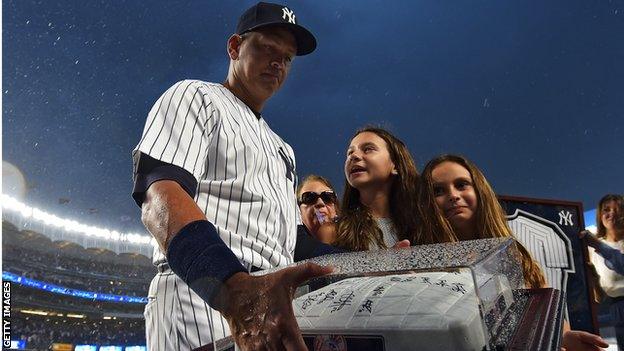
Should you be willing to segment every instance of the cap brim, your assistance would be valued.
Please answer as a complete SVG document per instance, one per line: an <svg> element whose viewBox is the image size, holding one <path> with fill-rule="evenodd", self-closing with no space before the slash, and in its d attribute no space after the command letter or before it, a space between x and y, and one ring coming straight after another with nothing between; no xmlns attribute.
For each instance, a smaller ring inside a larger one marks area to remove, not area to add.
<svg viewBox="0 0 624 351"><path fill-rule="evenodd" d="M316 48L317 42L313 34L302 26L296 24L280 22L274 22L270 23L264 23L254 26L246 31L252 31L261 28L269 26L277 26L282 27L287 29L294 35L297 45L297 56L303 56L312 53Z"/></svg>

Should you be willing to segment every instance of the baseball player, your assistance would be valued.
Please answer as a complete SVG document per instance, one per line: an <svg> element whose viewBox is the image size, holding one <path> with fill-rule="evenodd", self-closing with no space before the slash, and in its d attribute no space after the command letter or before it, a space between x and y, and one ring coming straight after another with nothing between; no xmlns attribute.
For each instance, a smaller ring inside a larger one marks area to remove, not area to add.
<svg viewBox="0 0 624 351"><path fill-rule="evenodd" d="M261 2L250 8L240 17L236 31L226 42L230 63L227 78L222 84L191 80L177 82L159 98L149 113L141 139L133 152L134 172L133 198L142 209L142 221L160 245L153 256L159 272L151 283L148 303L145 309L147 344L149 350L191 350L232 334L239 347L244 350L275 349L306 350L292 311L293 288L312 277L330 273L330 268L309 264L287 269L260 277L249 276L248 272L286 265L292 262L296 238L297 216L295 161L292 148L271 129L261 113L265 103L284 83L295 57L311 53L316 47L315 37L299 23L294 11L285 6Z"/></svg>

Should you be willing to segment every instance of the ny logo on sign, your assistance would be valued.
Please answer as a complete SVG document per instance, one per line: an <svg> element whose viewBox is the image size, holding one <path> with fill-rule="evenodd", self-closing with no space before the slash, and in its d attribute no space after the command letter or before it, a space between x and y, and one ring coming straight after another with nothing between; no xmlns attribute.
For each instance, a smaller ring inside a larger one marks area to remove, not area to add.
<svg viewBox="0 0 624 351"><path fill-rule="evenodd" d="M573 226L572 215L569 211L566 211L562 210L558 213L559 217L559 224L562 225L566 225Z"/></svg>
<svg viewBox="0 0 624 351"><path fill-rule="evenodd" d="M287 19L285 18L288 17L288 22L293 24L297 24L295 22L295 15L293 11L288 9L289 8L285 7L281 10L283 10L283 19Z"/></svg>

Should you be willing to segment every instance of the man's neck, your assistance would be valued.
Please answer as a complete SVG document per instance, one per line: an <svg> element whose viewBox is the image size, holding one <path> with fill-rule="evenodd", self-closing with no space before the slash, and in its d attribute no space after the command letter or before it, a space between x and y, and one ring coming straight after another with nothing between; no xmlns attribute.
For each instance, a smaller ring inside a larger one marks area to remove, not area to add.
<svg viewBox="0 0 624 351"><path fill-rule="evenodd" d="M250 108L256 115L260 114L266 101L259 101L256 99L254 99L247 89L240 83L235 83L233 78L229 76L223 84L223 86L229 90L233 94Z"/></svg>

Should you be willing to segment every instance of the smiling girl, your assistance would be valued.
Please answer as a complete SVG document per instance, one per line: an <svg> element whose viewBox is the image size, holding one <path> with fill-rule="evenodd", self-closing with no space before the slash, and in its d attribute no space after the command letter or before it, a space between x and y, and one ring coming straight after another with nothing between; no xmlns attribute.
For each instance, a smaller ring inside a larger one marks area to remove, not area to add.
<svg viewBox="0 0 624 351"><path fill-rule="evenodd" d="M498 237L512 237L512 232L508 226L504 211L499 203L493 190L480 170L470 161L460 156L454 155L442 155L430 161L426 166L423 172L418 197L421 206L423 222L418 235L417 244L424 244ZM525 282L530 288L538 288L545 285L545 280L541 269L528 252L521 244L516 245L521 253Z"/></svg>
<svg viewBox="0 0 624 351"><path fill-rule="evenodd" d="M513 233L507 224L506 216L492 188L481 171L471 162L463 157L455 155L443 155L430 160L423 172L418 193L418 199L421 211L422 225L418 233L416 244L426 244L499 237L513 237ZM608 347L607 343L598 336L582 331L571 331L568 322L564 322L562 345L566 350L599 350L599 347ZM541 288L547 286L543 273L539 265L519 242L515 243L521 256L525 285L529 288Z"/></svg>

